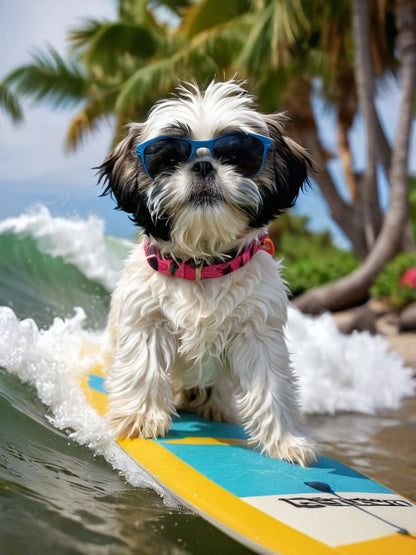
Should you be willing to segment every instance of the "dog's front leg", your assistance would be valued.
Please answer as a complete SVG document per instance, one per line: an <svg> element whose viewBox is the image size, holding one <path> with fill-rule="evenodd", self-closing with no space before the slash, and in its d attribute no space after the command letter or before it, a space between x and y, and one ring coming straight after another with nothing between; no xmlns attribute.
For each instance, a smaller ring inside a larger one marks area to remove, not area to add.
<svg viewBox="0 0 416 555"><path fill-rule="evenodd" d="M237 411L252 443L270 456L298 463L304 466L315 460L314 449L301 432L296 382L290 368L289 357L283 335L277 331L270 332L257 330L253 327L248 327L233 340L228 349L228 358L235 387Z"/></svg>
<svg viewBox="0 0 416 555"><path fill-rule="evenodd" d="M151 437L164 436L169 429L171 424L171 415L175 413L172 397L172 389L170 381L170 372L174 365L175 341L174 337L165 330L163 325L154 324L152 329L125 330L119 334L110 370L105 385L109 395L109 418L110 428L118 438Z"/></svg>

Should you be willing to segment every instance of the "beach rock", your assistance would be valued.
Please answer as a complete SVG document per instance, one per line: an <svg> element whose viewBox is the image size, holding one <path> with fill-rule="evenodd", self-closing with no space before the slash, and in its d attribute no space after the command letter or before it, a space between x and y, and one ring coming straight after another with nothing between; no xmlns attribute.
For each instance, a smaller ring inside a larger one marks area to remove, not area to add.
<svg viewBox="0 0 416 555"><path fill-rule="evenodd" d="M377 334L377 321L383 316L390 313L392 310L390 305L381 299L370 299L366 304L344 311L332 314L340 331L345 334L349 334L355 331L367 331L373 334Z"/></svg>
<svg viewBox="0 0 416 555"><path fill-rule="evenodd" d="M416 303L414 303L401 312L398 309L391 306L384 299L372 299L364 305L348 310L331 314L339 330L344 334L348 334L354 331L366 331L371 333L375 332L385 337L390 344L392 349L398 353L402 358L406 366L413 368L414 372L414 376L416 379Z"/></svg>
<svg viewBox="0 0 416 555"><path fill-rule="evenodd" d="M401 311L399 318L399 328L400 332L416 331L416 303L412 303ZM416 345L415 348L416 350Z"/></svg>

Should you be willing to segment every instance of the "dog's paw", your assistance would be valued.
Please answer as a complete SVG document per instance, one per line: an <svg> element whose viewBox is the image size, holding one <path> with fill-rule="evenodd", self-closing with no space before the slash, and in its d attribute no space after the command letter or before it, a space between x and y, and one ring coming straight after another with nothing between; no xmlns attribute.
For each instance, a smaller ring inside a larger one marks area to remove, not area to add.
<svg viewBox="0 0 416 555"><path fill-rule="evenodd" d="M109 425L110 430L116 439L137 438L152 438L163 437L170 429L172 421L170 414L164 411L156 409L151 409L144 414L128 415L112 415L110 410Z"/></svg>
<svg viewBox="0 0 416 555"><path fill-rule="evenodd" d="M285 460L291 463L296 463L303 467L313 464L316 460L315 446L311 443L309 439L300 436L296 436L290 433L286 433L275 443L263 447L262 452L267 453L270 457Z"/></svg>

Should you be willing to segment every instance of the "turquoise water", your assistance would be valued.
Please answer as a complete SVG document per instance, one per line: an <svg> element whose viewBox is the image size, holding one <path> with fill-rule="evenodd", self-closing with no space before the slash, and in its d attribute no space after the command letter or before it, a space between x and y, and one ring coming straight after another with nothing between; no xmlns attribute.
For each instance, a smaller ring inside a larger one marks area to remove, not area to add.
<svg viewBox="0 0 416 555"><path fill-rule="evenodd" d="M149 478L135 471L107 440L101 423L88 413L73 378L64 367L76 367L78 345L97 342L106 320L111 290L130 245L105 235L99 220L68 221L56 219L40 208L38 213L0 223L0 305L6 307L0 314L0 553L65 554L139 553L150 554L243 554L249 552L202 520L179 506L165 493L157 489ZM412 393L412 382L400 363L383 355L389 366L384 372L376 397L384 402L375 412L371 391L375 387L337 378L329 369L321 379L311 380L299 361L300 371L304 372L305 404L309 408L308 423L324 454L338 459L379 480L389 487L416 500L416 403L414 395L404 399L404 392ZM362 398L363 408L370 399L371 410L365 414L346 411L346 401L354 395ZM334 393L332 405L318 405L325 382ZM356 349L379 351L381 344L369 342L360 347L365 338L355 338ZM330 354L329 349L320 354L320 368ZM310 339L309 352L318 353L318 347ZM339 355L344 347L344 339L339 337L337 347Z"/></svg>

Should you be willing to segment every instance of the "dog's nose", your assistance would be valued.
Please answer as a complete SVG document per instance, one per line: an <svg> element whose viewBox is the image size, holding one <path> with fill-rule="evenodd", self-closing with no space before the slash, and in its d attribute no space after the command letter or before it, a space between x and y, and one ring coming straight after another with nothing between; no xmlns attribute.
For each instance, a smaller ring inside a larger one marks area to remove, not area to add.
<svg viewBox="0 0 416 555"><path fill-rule="evenodd" d="M213 169L211 162L207 161L197 161L193 164L192 169L192 171L198 173L200 176L205 178Z"/></svg>

